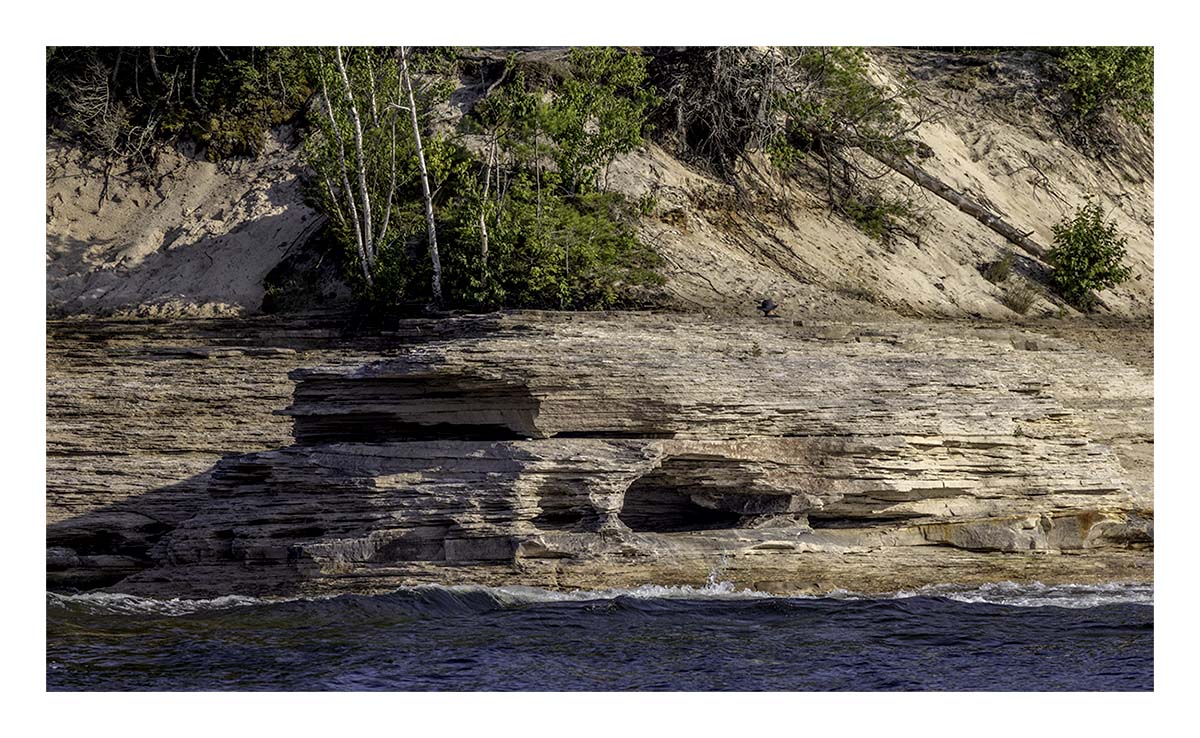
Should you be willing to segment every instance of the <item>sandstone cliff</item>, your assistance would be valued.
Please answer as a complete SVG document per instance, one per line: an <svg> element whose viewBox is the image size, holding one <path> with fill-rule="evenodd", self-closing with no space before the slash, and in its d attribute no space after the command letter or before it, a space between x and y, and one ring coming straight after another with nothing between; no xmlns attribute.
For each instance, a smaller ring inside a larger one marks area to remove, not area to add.
<svg viewBox="0 0 1200 738"><path fill-rule="evenodd" d="M736 583L774 591L893 590L934 582L997 580L1083 581L1150 578L1152 514L1152 381L1143 368L1044 333L909 322L870 324L716 321L679 316L521 314L406 324L368 345L342 342L327 328L252 323L231 335L164 332L131 342L119 327L80 341L65 323L52 341L51 400L50 431L50 578L57 584L119 582L119 590L156 594L358 592L423 581L580 587L702 582L713 571Z"/></svg>
<svg viewBox="0 0 1200 738"><path fill-rule="evenodd" d="M153 595L284 594L377 590L417 582L542 585L561 588L704 582L709 576L777 592L888 591L938 582L1150 580L1152 573L1153 479L1153 140L1120 122L1107 149L1082 151L1042 102L1057 82L1034 51L969 57L930 50L874 49L871 71L882 86L911 75L932 117L917 132L920 168L1045 246L1053 226L1090 194L1127 235L1134 280L1101 294L1101 315L1085 319L1042 294L1022 319L980 269L1016 247L977 220L895 172L881 172L880 186L915 203L915 227L885 245L831 214L811 188L776 178L751 155L730 183L686 163L653 141L610 166L606 184L645 204L639 232L664 258L666 314L509 314L406 321L358 332L343 312L261 317L274 273L298 273L333 305L349 293L313 239L323 221L304 201L296 136L280 128L260 159L210 164L181 151L166 151L151 174L103 170L62 140L47 143L47 310L53 317L47 336L47 575L51 587L108 587ZM1017 248L1015 278L1040 283L1047 266ZM451 116L479 97L479 80L463 80ZM753 306L766 295L783 304L777 320L758 318Z"/></svg>

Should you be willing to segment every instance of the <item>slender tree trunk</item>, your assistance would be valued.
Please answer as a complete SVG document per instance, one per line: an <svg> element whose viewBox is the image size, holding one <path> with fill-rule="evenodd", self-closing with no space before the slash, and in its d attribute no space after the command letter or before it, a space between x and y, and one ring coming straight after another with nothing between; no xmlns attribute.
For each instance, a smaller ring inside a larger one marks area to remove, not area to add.
<svg viewBox="0 0 1200 738"><path fill-rule="evenodd" d="M434 303L439 306L442 302L441 267L436 237L436 230L430 185L422 141L414 93L407 63L407 54L406 47L400 47L402 77L408 95L410 115L421 178L425 206L430 254L433 270L432 284Z"/></svg>
<svg viewBox="0 0 1200 738"><path fill-rule="evenodd" d="M372 120L375 127L379 127L379 122L378 109L376 99L376 81L373 67L368 54L367 59L367 68L369 80L369 98L372 116Z"/></svg>
<svg viewBox="0 0 1200 738"><path fill-rule="evenodd" d="M339 223L345 228L346 220L332 184L327 176L323 176L323 182L332 207Z"/></svg>
<svg viewBox="0 0 1200 738"><path fill-rule="evenodd" d="M488 272L488 235L486 223L486 210L484 206L487 203L490 189L492 168L492 160L495 156L496 142L494 139L489 146L487 161L485 163L485 182L483 192L480 201L479 222L481 233L481 253L484 281L486 285Z"/></svg>
<svg viewBox="0 0 1200 738"><path fill-rule="evenodd" d="M124 47L119 47L116 58L109 78L115 83L117 79L124 52Z"/></svg>
<svg viewBox="0 0 1200 738"><path fill-rule="evenodd" d="M155 47L151 46L148 49L148 57L152 73L156 81L165 86L165 82L158 68L156 57Z"/></svg>
<svg viewBox="0 0 1200 738"><path fill-rule="evenodd" d="M332 107L325 80L324 65L322 61L321 68L321 85L322 99L337 146L339 165L342 177L342 186L354 228L359 259L365 281L369 287L373 287L373 280L371 274L371 266L366 253L360 221L352 193L345 156L344 145Z"/></svg>
<svg viewBox="0 0 1200 738"><path fill-rule="evenodd" d="M196 94L196 78L198 58L200 53L201 47L196 47L194 51L191 68L190 94L192 102L197 108L201 107Z"/></svg>
<svg viewBox="0 0 1200 738"><path fill-rule="evenodd" d="M391 123L390 140L390 175L387 201L383 221L379 232L380 240L386 239L389 226L394 198L396 177L396 150L397 146L395 112L393 111Z"/></svg>
<svg viewBox="0 0 1200 738"><path fill-rule="evenodd" d="M535 174L537 203L536 210L536 220L539 232L540 233L542 214L541 172L540 159L540 119L535 123L534 144L534 150Z"/></svg>
<svg viewBox="0 0 1200 738"><path fill-rule="evenodd" d="M364 154L362 124L339 46L335 48L337 64L347 98L348 106L352 121L357 162L359 188L361 203L363 230L363 242L369 264L373 265L375 252L372 224L372 215L367 180L367 165Z"/></svg>

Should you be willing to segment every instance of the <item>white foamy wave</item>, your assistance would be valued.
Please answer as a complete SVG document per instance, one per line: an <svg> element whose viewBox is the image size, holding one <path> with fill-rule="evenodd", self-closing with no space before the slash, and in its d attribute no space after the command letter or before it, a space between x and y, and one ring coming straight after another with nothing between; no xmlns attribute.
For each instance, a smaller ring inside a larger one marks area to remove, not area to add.
<svg viewBox="0 0 1200 738"><path fill-rule="evenodd" d="M204 610L217 610L265 603L270 600L246 596L230 595L207 599L185 599L181 598L157 599L117 593L90 592L78 594L47 593L47 608L60 608L77 607L97 613L142 614L176 616L189 614Z"/></svg>
<svg viewBox="0 0 1200 738"><path fill-rule="evenodd" d="M1042 607L1049 606L1078 609L1117 604L1153 605L1153 584L1145 583L1070 584L1048 585L1039 582L1025 583L1005 581L972 587L950 584L929 585L913 590L902 590L889 595L856 593L843 590L832 591L828 596L837 599L900 599L916 597L940 597L960 602L991 604L1019 607Z"/></svg>
<svg viewBox="0 0 1200 738"><path fill-rule="evenodd" d="M776 595L747 589L737 589L730 581L709 581L704 586L646 584L631 588L615 588L592 590L555 591L532 587L514 586L501 587L491 590L505 602L571 602L615 599L621 597L640 599L750 599L770 598Z"/></svg>
<svg viewBox="0 0 1200 738"><path fill-rule="evenodd" d="M1081 584L1047 585L1038 582L1021 584L1007 581L972 587L950 584L938 584L888 593L863 593L839 589L821 595L801 594L780 595L737 587L732 583L712 577L702 586L645 584L635 587L561 591L518 585L495 587L476 585L420 585L392 590L391 595L445 598L467 601L481 596L503 607L543 603L600 601L627 598L642 600L701 600L826 599L854 601L938 597L961 602L1023 607L1042 607L1085 608L1116 604L1153 605L1153 585L1142 583ZM92 592L79 594L47 593L47 608L80 608L92 613L177 616L199 612L289 602L315 602L338 599L336 594L289 598L262 598L234 595L205 599L156 599L116 593Z"/></svg>

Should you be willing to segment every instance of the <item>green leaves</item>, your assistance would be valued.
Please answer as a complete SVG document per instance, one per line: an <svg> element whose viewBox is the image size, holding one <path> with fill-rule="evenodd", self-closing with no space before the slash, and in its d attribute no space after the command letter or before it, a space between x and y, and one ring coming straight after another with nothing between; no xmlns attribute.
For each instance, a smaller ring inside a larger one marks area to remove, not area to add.
<svg viewBox="0 0 1200 738"><path fill-rule="evenodd" d="M1064 86L1072 95L1074 112L1081 121L1092 118L1106 107L1111 107L1132 123L1147 127L1153 113L1153 47L1120 46L1066 47L1061 61L1068 73L1068 79Z"/></svg>
<svg viewBox="0 0 1200 738"><path fill-rule="evenodd" d="M646 59L609 48L573 49L566 78L542 88L531 84L521 69L510 66L507 81L476 107L478 134L482 134L481 151L466 155L471 163L444 184L450 196L439 217L446 223L447 285L455 301L478 306L507 306L564 309L599 309L637 303L642 290L663 282L656 272L660 257L636 237L634 205L618 194L604 192L603 172L616 156L637 147L654 97L646 84ZM486 258L483 252L484 230L488 245Z"/></svg>
<svg viewBox="0 0 1200 738"><path fill-rule="evenodd" d="M1047 261L1053 268L1049 279L1058 292L1071 304L1081 309L1090 309L1095 303L1094 291L1114 286L1130 279L1133 270L1121 263L1126 251L1127 238L1120 234L1115 223L1106 221L1102 210L1097 203L1089 202L1077 209L1074 216L1053 227L1054 245L1047 253Z"/></svg>
<svg viewBox="0 0 1200 738"><path fill-rule="evenodd" d="M641 135L649 111L657 102L655 95L645 83L647 59L641 55L625 54L610 48L575 48L569 54L572 76L564 81L542 113L546 130L556 146L555 158L563 185L569 194L584 193L595 188L601 171L617 155L631 151L641 143Z"/></svg>

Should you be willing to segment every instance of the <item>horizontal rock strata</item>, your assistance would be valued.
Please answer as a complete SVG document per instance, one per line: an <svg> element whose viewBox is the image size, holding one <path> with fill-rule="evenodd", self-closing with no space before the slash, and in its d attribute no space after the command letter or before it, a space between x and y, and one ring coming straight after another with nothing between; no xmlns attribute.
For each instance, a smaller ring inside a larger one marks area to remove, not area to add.
<svg viewBox="0 0 1200 738"><path fill-rule="evenodd" d="M770 591L889 590L943 581L1148 579L1152 541L1152 379L1120 360L1042 334L950 324L800 325L774 320L723 322L671 315L576 316L520 314L473 322L410 325L370 344L309 338L287 355L274 339L232 349L200 340L185 352L208 351L210 402L251 394L228 410L243 422L217 423L215 408L195 418L207 441L195 444L120 418L124 403L52 380L51 451L51 572L60 584L87 580L88 567L104 571L125 591L160 594L356 592L428 581L573 587L704 582L709 574ZM172 454L142 454L153 438L206 467L185 481L136 493ZM89 467L76 428L90 427L138 460L111 454ZM84 361L99 383L119 352L111 347ZM72 515L61 510L88 491L106 503ZM137 545L104 545L96 520ZM102 466L110 469L120 491L102 499ZM144 389L153 352L131 362ZM203 382L199 375L176 368L175 380ZM255 383L227 386L222 379L251 376ZM290 407L280 396L294 382Z"/></svg>

